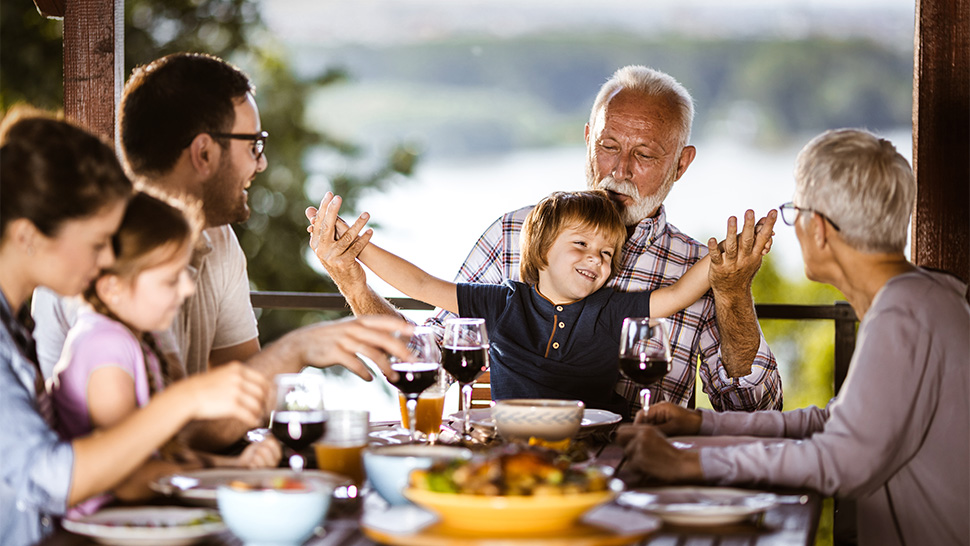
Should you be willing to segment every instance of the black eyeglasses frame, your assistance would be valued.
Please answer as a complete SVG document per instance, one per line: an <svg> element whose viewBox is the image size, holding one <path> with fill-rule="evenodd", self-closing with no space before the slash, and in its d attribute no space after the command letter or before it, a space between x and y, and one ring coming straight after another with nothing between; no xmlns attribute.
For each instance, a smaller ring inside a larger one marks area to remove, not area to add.
<svg viewBox="0 0 970 546"><path fill-rule="evenodd" d="M794 226L794 223L797 218L797 212L809 212L817 214L829 223L837 231L841 231L840 227L825 214L815 209L797 206L792 202L781 204L779 207L780 216L785 224L790 226ZM786 210L796 211L796 216L793 218L789 218L785 213Z"/></svg>
<svg viewBox="0 0 970 546"><path fill-rule="evenodd" d="M252 142L252 152L257 162L262 157L265 151L265 145L270 133L266 131L261 131L258 133L217 133L213 132L208 134L215 138L221 138L241 140L247 140Z"/></svg>

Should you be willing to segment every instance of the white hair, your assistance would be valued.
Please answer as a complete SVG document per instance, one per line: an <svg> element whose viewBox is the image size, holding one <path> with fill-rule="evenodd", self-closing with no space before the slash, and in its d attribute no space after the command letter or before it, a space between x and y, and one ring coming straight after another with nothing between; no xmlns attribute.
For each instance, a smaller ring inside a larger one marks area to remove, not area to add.
<svg viewBox="0 0 970 546"><path fill-rule="evenodd" d="M796 159L795 172L795 205L819 211L838 226L841 236L851 247L864 252L902 252L905 246L909 221L915 203L916 183L912 169L906 159L898 153L892 143L863 130L853 129L839 129L826 132L816 137L803 148Z"/></svg>
<svg viewBox="0 0 970 546"><path fill-rule="evenodd" d="M618 69L607 82L603 84L595 100L590 114L589 125L592 128L599 113L605 106L607 102L621 90L630 90L648 96L664 98L673 104L681 125L681 139L679 143L681 147L685 146L689 141L694 113L694 107L692 98L686 88L670 75L660 71L640 65L630 65Z"/></svg>

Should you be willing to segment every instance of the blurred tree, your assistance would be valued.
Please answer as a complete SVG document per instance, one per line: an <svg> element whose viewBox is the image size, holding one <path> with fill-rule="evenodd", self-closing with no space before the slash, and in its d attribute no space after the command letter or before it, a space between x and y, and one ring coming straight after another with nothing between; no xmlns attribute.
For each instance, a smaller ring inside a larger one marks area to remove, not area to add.
<svg viewBox="0 0 970 546"><path fill-rule="evenodd" d="M297 77L271 35L265 30L256 0L130 0L126 1L125 56L127 70L175 51L198 51L213 54L234 63L250 75L256 85L263 126L271 135L267 145L268 169L257 177L250 191L251 219L241 226L234 226L249 260L249 275L252 289L286 291L336 291L330 280L313 270L305 260L307 236L304 210L311 201L304 189L308 176L305 157L313 149L324 149L341 156L352 169L360 150L355 144L338 140L307 124L304 105L315 90L345 78L345 73L332 69L305 79ZM1 0L3 46L0 51L0 106L4 111L16 102L25 101L46 108L63 108L61 22L42 18L29 0ZM410 175L417 159L412 147L397 145L383 163L340 172L317 173L329 188L344 196L349 208L364 189L380 188L396 177ZM259 319L261 340L265 343L300 325L333 316L314 312L291 311L283 312L262 312Z"/></svg>

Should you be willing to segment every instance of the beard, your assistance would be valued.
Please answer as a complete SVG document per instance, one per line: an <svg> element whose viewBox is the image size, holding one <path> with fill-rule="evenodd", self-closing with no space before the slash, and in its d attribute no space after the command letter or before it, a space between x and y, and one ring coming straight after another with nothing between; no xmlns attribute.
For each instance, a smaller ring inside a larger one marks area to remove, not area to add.
<svg viewBox="0 0 970 546"><path fill-rule="evenodd" d="M659 208L668 194L676 180L677 165L673 166L660 187L651 195L641 196L635 184L629 181L619 181L610 175L597 180L593 167L593 159L588 156L586 166L587 182L589 189L598 189L624 195L633 200L632 204L625 206L617 201L613 201L620 212L621 218L626 226L635 226L645 219L653 215Z"/></svg>
<svg viewBox="0 0 970 546"><path fill-rule="evenodd" d="M203 184L202 204L207 226L211 227L244 222L250 218L250 212L247 201L248 197L247 193L243 190L242 175L234 168L229 159L228 154L224 154L222 163L214 176Z"/></svg>

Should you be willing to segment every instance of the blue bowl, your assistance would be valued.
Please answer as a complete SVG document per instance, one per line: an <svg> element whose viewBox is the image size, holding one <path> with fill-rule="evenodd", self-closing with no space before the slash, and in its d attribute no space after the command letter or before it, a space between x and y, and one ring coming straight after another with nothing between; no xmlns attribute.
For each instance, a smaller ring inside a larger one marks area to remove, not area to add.
<svg viewBox="0 0 970 546"><path fill-rule="evenodd" d="M374 489L391 505L405 505L411 503L403 496L402 491L407 488L410 472L416 469L427 469L435 462L471 458L472 454L471 450L461 447L438 445L403 444L405 445L391 445L367 448L364 452L363 459L367 478Z"/></svg>
<svg viewBox="0 0 970 546"><path fill-rule="evenodd" d="M330 504L334 484L326 480L308 478L301 480L306 488L297 490L281 489L239 489L229 485L219 486L217 490L218 508L223 520L231 531L249 546L263 545L286 546L303 544L323 523Z"/></svg>

